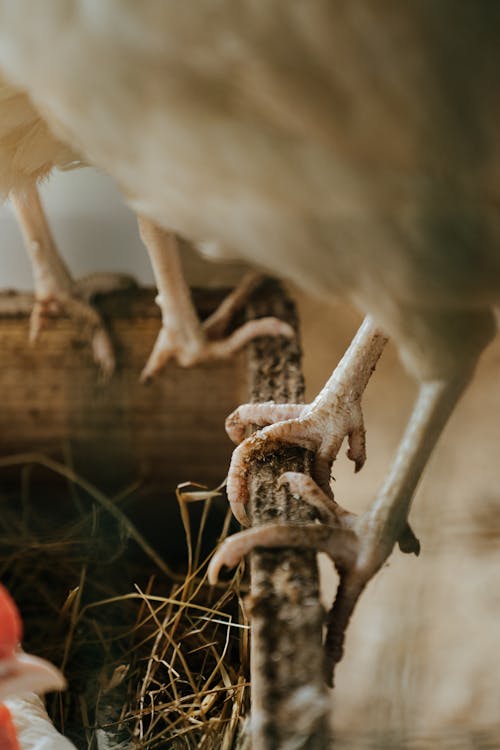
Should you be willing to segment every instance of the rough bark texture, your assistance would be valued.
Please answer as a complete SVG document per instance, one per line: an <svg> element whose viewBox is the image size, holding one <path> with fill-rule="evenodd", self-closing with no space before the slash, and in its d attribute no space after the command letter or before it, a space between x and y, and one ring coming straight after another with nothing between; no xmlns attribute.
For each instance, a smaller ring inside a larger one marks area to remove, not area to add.
<svg viewBox="0 0 500 750"><path fill-rule="evenodd" d="M251 732L253 750L324 750L328 745L328 722L329 700L323 677L323 659L322 636L323 610L319 600L319 579L315 553L308 549L255 550L251 560L251 597L252 607L251 673L252 687ZM280 451L253 461L250 471L249 482L252 524L259 525L275 521L308 522L313 517L311 509L293 498L285 488L276 489L277 480L284 471L308 471L311 457L304 449L285 447ZM257 340L249 346L249 369L251 401L258 402L273 400L279 403L304 401L304 384L301 369L301 353L298 341L265 338ZM267 283L248 308L249 316L276 315L297 326L295 308L276 282Z"/></svg>

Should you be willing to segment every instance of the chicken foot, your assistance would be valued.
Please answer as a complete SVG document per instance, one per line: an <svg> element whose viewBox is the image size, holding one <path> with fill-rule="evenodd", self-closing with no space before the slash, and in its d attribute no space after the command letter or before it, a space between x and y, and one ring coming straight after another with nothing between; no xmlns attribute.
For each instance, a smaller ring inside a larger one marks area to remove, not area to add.
<svg viewBox="0 0 500 750"><path fill-rule="evenodd" d="M248 525L245 507L248 501L247 468L254 455L272 452L283 443L297 445L315 452L312 475L325 494L333 498L330 483L331 467L341 447L344 437L348 438L348 456L354 463L356 472L362 468L366 458L365 432L361 407L361 398L388 338L376 326L368 316L361 326L348 349L330 378L315 400L309 404L276 404L272 402L239 406L226 420L226 431L233 441L240 444L233 452L227 483L227 493L234 515L244 525ZM246 428L253 424L264 428L244 440Z"/></svg>
<svg viewBox="0 0 500 750"><path fill-rule="evenodd" d="M77 281L73 279L67 267L59 253L42 205L37 187L35 183L21 192L11 191L11 197L23 235L24 243L32 264L35 290L35 301L30 320L30 342L36 342L49 317L57 316L64 310L76 323L84 326L89 332L93 357L105 377L111 377L115 367L115 358L112 344L101 316L91 302L92 298L98 294L131 287L135 283L131 277L123 274L102 273L94 274Z"/></svg>
<svg viewBox="0 0 500 750"><path fill-rule="evenodd" d="M327 553L336 565L340 578L335 600L327 619L327 630L325 642L325 679L332 686L335 665L342 659L345 632L360 594L391 553L397 541L404 552L419 554L419 543L407 523L411 502L420 477L441 432L469 380L470 372L463 372L453 379L424 382L420 387L418 397L389 473L372 506L358 518L342 508L320 487L309 477L299 474L284 474L280 481L286 481L293 493L317 509L320 523L303 525L272 524L246 530L227 539L215 554L211 562L209 571L210 579L214 582L222 565L234 566L242 556L257 547L296 547L313 548Z"/></svg>
<svg viewBox="0 0 500 750"><path fill-rule="evenodd" d="M268 317L247 322L227 337L221 337L235 309L241 307L260 279L257 274L247 274L237 288L226 298L218 309L205 321L201 323L194 308L190 292L183 275L178 249L178 243L175 234L166 231L144 217L139 217L139 226L141 237L149 253L158 289L157 303L162 312L162 327L141 377L142 382L148 380L161 370L169 359L175 358L181 366L188 367L205 361L228 358L254 338L261 336L294 336L292 326L276 318Z"/></svg>

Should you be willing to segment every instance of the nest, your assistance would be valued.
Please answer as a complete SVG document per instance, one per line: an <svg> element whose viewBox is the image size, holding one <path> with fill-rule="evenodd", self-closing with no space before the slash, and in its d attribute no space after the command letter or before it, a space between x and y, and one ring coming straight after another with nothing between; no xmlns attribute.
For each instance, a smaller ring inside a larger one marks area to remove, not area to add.
<svg viewBox="0 0 500 750"><path fill-rule="evenodd" d="M0 462L6 490L1 497L0 579L8 586L21 611L25 627L24 647L60 666L68 679L68 691L48 700L48 710L56 726L79 747L100 750L111 748L231 749L235 744L247 697L248 627L240 597L239 572L216 589L206 582L207 557L204 551L207 537L222 539L228 532L231 513L220 510L221 487L213 491L184 484L175 492L184 534L185 555L183 560L167 561L150 546L146 537L131 523L128 512L138 486L126 487L118 496L108 497L75 473L69 466L36 454L7 457ZM193 524L193 509L196 505L197 520Z"/></svg>

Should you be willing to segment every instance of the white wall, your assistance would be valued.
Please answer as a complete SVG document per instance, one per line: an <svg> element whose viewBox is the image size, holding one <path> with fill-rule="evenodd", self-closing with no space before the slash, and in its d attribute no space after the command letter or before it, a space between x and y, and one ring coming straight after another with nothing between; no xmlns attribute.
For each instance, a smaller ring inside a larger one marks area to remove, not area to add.
<svg viewBox="0 0 500 750"><path fill-rule="evenodd" d="M153 284L153 278L149 262L138 233L135 217L110 179L90 168L62 172L55 172L41 187L42 198L61 253L76 277L100 270L109 271L116 270L133 274L140 283ZM14 213L8 204L0 208L0 288L32 289L31 268L24 249ZM197 285L224 285L233 283L242 270L235 264L216 264L201 260L195 252L185 254L183 260L190 283Z"/></svg>

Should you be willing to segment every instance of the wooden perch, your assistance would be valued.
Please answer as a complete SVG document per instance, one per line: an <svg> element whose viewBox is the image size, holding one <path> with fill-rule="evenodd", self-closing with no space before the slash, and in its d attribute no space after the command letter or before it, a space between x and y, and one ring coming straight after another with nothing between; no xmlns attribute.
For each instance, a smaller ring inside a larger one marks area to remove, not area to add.
<svg viewBox="0 0 500 750"><path fill-rule="evenodd" d="M278 549L274 550L256 550L251 556L251 681L252 685L251 712L251 738L253 750L282 750L289 748L308 750L324 750L328 743L328 717L330 702L323 678L323 651L322 640L323 610L319 600L319 579L315 552L305 549ZM314 517L311 508L293 498L286 488L277 489L277 480L284 471L308 472L311 456L303 448L283 447L280 451L253 461L249 473L250 513L254 526L276 521L309 522ZM264 338L249 345L250 396L253 402L274 401L278 403L304 401L304 384L301 368L301 351L297 340ZM276 282L268 282L253 299L248 308L248 316L270 315L279 317L298 327L294 305Z"/></svg>

